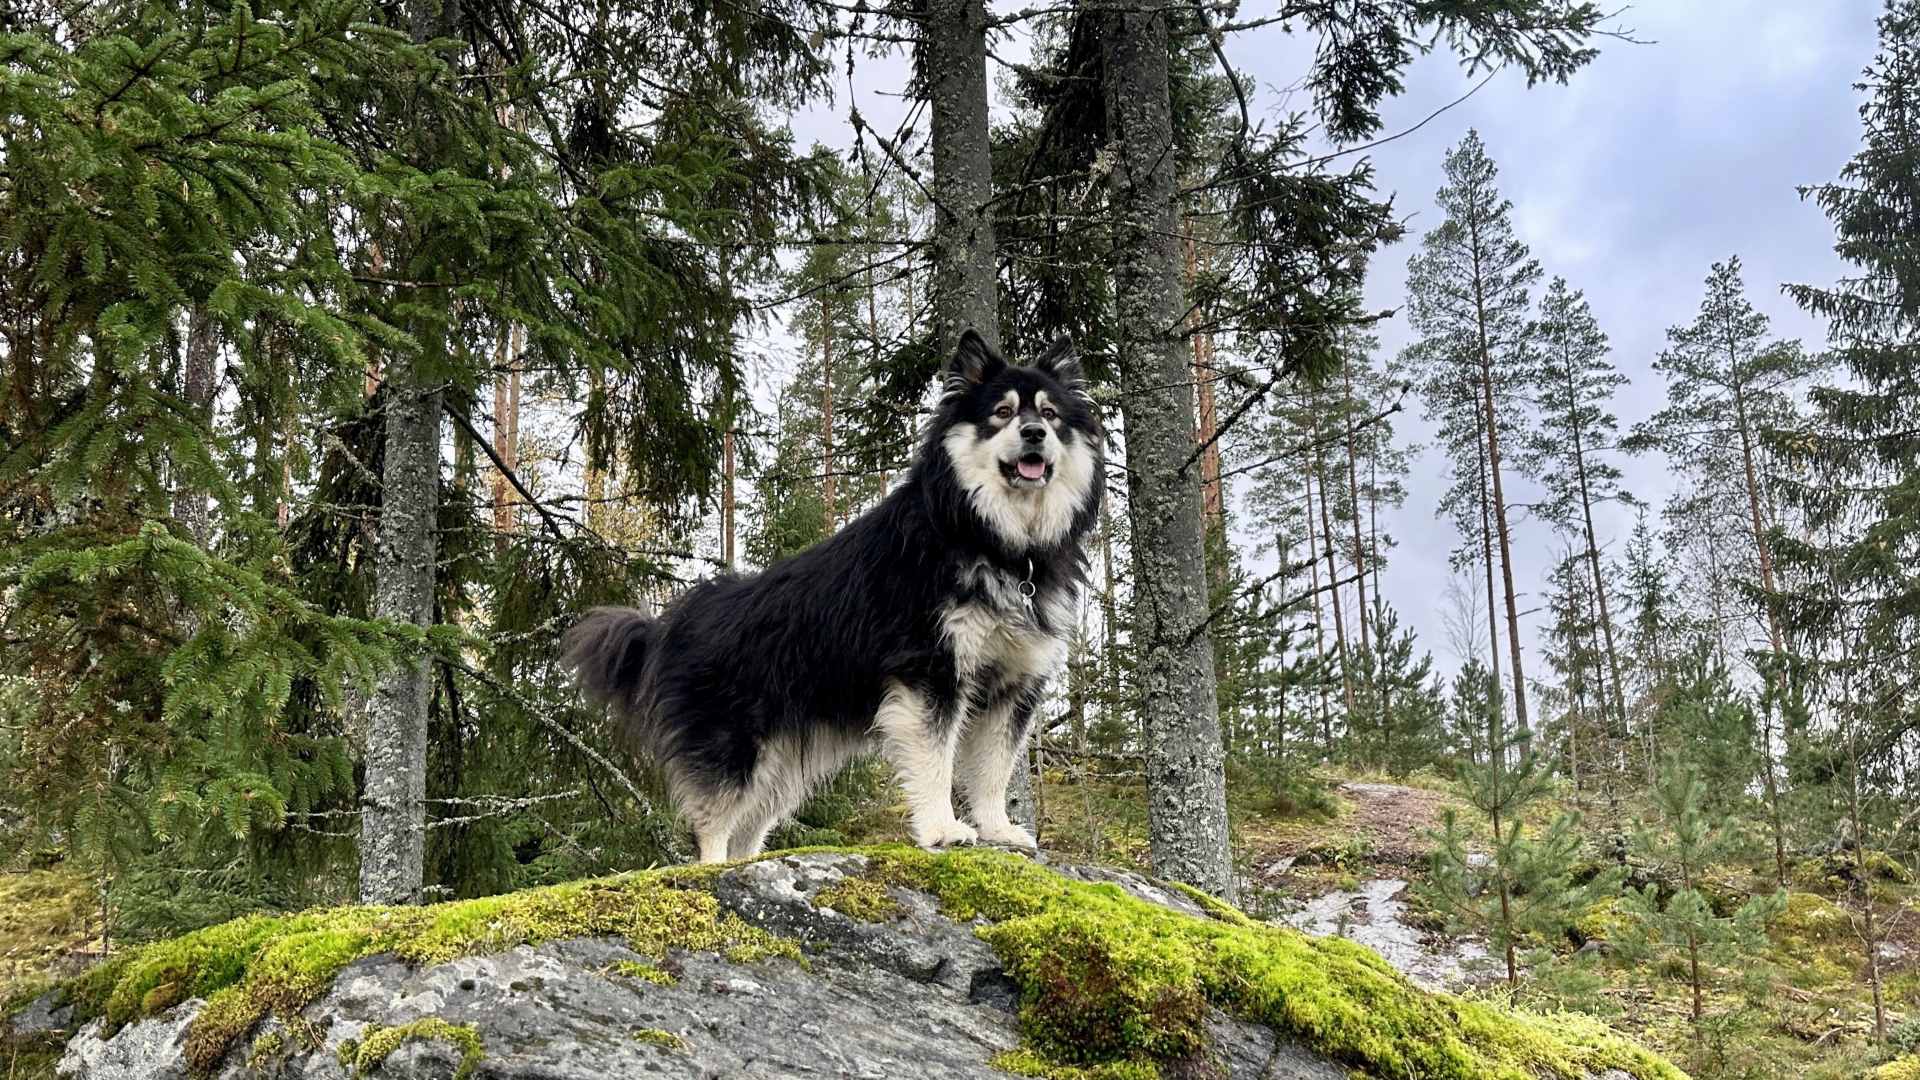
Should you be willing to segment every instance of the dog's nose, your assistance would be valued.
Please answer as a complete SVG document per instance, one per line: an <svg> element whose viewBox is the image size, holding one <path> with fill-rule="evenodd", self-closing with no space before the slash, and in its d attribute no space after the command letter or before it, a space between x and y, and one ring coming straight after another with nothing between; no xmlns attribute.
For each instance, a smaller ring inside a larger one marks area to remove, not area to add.
<svg viewBox="0 0 1920 1080"><path fill-rule="evenodd" d="M1036 423L1023 424L1021 434L1024 441L1030 443L1041 443L1045 440L1048 429L1044 424Z"/></svg>

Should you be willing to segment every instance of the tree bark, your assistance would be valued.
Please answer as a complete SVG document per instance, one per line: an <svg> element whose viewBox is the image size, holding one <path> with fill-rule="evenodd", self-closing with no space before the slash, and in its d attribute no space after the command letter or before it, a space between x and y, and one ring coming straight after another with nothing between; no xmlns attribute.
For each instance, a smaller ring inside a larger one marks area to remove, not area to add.
<svg viewBox="0 0 1920 1080"><path fill-rule="evenodd" d="M963 331L971 326L997 350L999 346L993 221L986 211L992 196L985 46L986 15L983 0L927 0L928 20L925 24L924 64L930 113L933 171L930 188L934 206L932 294L935 340L943 353L952 349Z"/></svg>
<svg viewBox="0 0 1920 1080"><path fill-rule="evenodd" d="M1195 440L1192 395L1184 388L1193 363L1181 319L1166 9L1133 0L1107 15L1102 41L1108 135L1113 153L1112 204L1116 213L1115 294L1134 555L1138 685L1146 728L1150 851L1155 873L1230 899L1233 891L1212 648L1203 631L1208 601L1200 491L1181 471Z"/></svg>
<svg viewBox="0 0 1920 1080"><path fill-rule="evenodd" d="M184 360L184 398L194 417L211 430L218 340L212 314L205 303L195 303L190 312ZM208 549L212 542L212 526L207 491L197 484L175 476L174 514L200 548Z"/></svg>
<svg viewBox="0 0 1920 1080"><path fill-rule="evenodd" d="M834 438L834 363L832 345L832 329L824 293L821 299L822 404L823 496L825 533L830 534L836 529L838 517L837 506L838 489L836 472Z"/></svg>
<svg viewBox="0 0 1920 1080"><path fill-rule="evenodd" d="M1496 726L1503 728L1504 706L1498 699L1501 681L1500 640L1496 610L1496 591L1494 571L1494 545L1489 488L1485 463L1485 443L1482 439L1476 447L1476 462L1478 469L1482 549L1487 594L1491 684L1489 698L1490 734ZM1504 758L1505 745L1489 741L1488 749L1490 763L1496 756Z"/></svg>
<svg viewBox="0 0 1920 1080"><path fill-rule="evenodd" d="M1215 387L1214 345L1211 333L1201 327L1202 314L1196 306L1189 316L1193 353L1193 374L1198 421L1197 442L1202 448L1199 462L1203 512L1208 536L1224 533L1224 493L1221 475L1221 459L1217 436L1217 409ZM1189 296L1194 290L1201 274L1206 268L1207 256L1198 249L1190 219L1185 226L1184 236L1186 280ZM1217 560L1209 565L1215 585L1223 584L1226 567L1223 560Z"/></svg>
<svg viewBox="0 0 1920 1080"><path fill-rule="evenodd" d="M369 714L362 807L360 902L383 904L415 903L420 899L424 872L424 807L431 662L424 652L398 660L379 676ZM420 384L414 358L397 354L388 368L385 384L385 445L379 532L376 545L375 618L424 628L431 625L437 554L436 518L440 454L441 391Z"/></svg>
<svg viewBox="0 0 1920 1080"><path fill-rule="evenodd" d="M1511 541L1503 489L1495 404L1493 394L1490 360L1483 351L1481 384L1487 437L1487 462L1491 488L1494 525L1499 551L1508 629L1509 657L1515 703L1515 716L1521 755L1531 753L1531 730L1528 714L1518 621L1517 596L1512 566ZM1482 349L1487 348L1483 336Z"/></svg>
<svg viewBox="0 0 1920 1080"><path fill-rule="evenodd" d="M1616 732L1621 740L1628 738L1628 725L1624 690L1604 576L1599 558L1584 447L1579 427L1574 425L1574 458L1581 497L1587 559L1594 587L1609 669L1609 681L1613 689Z"/></svg>
<svg viewBox="0 0 1920 1080"><path fill-rule="evenodd" d="M721 497L722 557L724 565L729 569L734 569L736 540L735 521L735 491L736 471L735 448L735 431L732 425L731 410L729 410L724 431L722 448L723 482Z"/></svg>
<svg viewBox="0 0 1920 1080"><path fill-rule="evenodd" d="M927 18L922 56L930 118L933 170L930 192L934 205L932 286L933 339L942 356L952 352L965 329L974 328L994 349L999 347L994 228L988 209L993 195L988 111L985 38L987 19L983 0L926 0ZM1023 751L1008 786L1009 816L1038 835L1031 774Z"/></svg>

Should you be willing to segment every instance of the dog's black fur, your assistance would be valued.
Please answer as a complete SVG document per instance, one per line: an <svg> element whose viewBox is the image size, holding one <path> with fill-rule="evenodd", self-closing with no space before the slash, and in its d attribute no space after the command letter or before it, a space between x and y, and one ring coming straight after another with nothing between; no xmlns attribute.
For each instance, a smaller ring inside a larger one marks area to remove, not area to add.
<svg viewBox="0 0 1920 1080"><path fill-rule="evenodd" d="M1001 670L956 640L955 611L977 620L1006 620L1019 633L1063 642L1088 567L1082 543L1098 514L1102 428L1068 344L1059 341L1031 367L1009 366L971 331L964 337L911 472L881 503L820 544L753 575L723 575L693 587L657 618L629 609L596 609L566 635L562 651L587 698L614 706L631 749L658 761L701 840L702 859L715 857L715 830L732 832L731 858L756 852L766 830L814 785L868 743L889 690L897 684L924 705L929 751L945 745L949 770L959 736L952 729L984 716L1005 715L1005 739L1018 746L1043 688L1043 673ZM1065 497L1066 491L1021 489L1009 463L988 483L978 465L967 479L948 438L973 428L960 442L1021 423L1020 437L1032 441L1036 424L1048 423L1064 450L1047 468L1050 483L1069 453L1091 454L1092 480L1060 535L1013 534L981 513L982 499ZM922 828L940 811L931 797L915 810L915 832L924 844L969 839ZM926 766L910 749L888 755L902 772ZM732 815L714 809L763 798L769 806ZM1010 390L1018 393L1018 417L994 417ZM1033 592L1024 612L1007 598L1029 582ZM793 775L779 773L769 755L783 755ZM1048 404L1056 415L1045 421L1036 402ZM780 791L754 793L771 781Z"/></svg>

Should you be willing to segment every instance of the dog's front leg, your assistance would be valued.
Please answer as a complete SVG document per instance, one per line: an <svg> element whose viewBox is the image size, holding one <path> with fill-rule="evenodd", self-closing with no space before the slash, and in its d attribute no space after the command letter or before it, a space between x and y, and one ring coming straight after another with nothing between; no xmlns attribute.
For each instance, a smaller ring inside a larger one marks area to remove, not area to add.
<svg viewBox="0 0 1920 1080"><path fill-rule="evenodd" d="M872 726L883 755L894 768L908 798L914 839L922 848L972 843L977 839L976 830L958 819L953 806L954 759L963 723L962 716L942 716L925 696L897 682L889 684Z"/></svg>
<svg viewBox="0 0 1920 1080"><path fill-rule="evenodd" d="M1038 846L1030 831L1011 821L1007 813L1007 791L1013 769L1019 761L1027 711L1014 700L990 708L969 725L962 736L957 763L959 785L968 802L980 838L986 842L1026 848Z"/></svg>

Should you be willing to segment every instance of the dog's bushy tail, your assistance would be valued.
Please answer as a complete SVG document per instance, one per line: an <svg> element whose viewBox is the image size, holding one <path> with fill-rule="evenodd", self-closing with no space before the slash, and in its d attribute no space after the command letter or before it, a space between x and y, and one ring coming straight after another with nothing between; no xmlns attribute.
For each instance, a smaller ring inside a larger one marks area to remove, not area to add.
<svg viewBox="0 0 1920 1080"><path fill-rule="evenodd" d="M639 699L648 653L652 647L659 621L645 610L616 607L596 607L561 637L560 664L573 672L582 695L592 703L608 705L630 730L642 717L643 706Z"/></svg>

